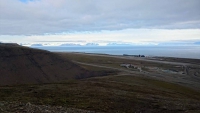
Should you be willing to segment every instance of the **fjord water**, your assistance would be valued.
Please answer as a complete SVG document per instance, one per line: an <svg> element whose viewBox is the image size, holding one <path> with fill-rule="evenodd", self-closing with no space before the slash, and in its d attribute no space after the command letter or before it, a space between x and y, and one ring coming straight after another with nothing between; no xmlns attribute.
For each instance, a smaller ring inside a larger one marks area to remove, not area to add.
<svg viewBox="0 0 200 113"><path fill-rule="evenodd" d="M76 52L95 53L102 54L121 55L126 54L133 55L137 55L154 56L159 56L172 57L185 58L189 58L200 59L200 46L36 46L32 47L35 48L47 50L53 52Z"/></svg>

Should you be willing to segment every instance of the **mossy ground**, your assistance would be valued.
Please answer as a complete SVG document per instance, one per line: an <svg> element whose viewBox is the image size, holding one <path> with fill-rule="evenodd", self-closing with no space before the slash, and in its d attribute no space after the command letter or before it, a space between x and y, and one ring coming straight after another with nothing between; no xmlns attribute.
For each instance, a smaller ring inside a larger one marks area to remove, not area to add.
<svg viewBox="0 0 200 113"><path fill-rule="evenodd" d="M36 104L61 105L61 106L91 110L103 112L136 112L134 111L143 112L170 112L190 111L194 112L200 111L199 104L200 106L200 92L196 91L192 89L175 84L146 78L131 76L106 76L104 77L99 77L81 80L71 80L60 83L53 84L33 85L27 85L4 87L0 87L0 101L11 101L30 102Z"/></svg>

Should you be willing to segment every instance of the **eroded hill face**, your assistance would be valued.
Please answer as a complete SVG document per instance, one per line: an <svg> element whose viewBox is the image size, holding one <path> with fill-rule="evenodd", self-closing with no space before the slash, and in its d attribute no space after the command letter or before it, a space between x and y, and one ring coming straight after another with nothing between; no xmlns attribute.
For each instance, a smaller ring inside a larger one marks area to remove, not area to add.
<svg viewBox="0 0 200 113"><path fill-rule="evenodd" d="M68 79L81 78L79 77L89 76L90 72L82 68L70 61L65 59L63 59L56 55L50 52L41 50L26 48L28 47L20 47L22 46L0 44L0 85L5 85L26 84L30 84L47 83L56 82Z"/></svg>

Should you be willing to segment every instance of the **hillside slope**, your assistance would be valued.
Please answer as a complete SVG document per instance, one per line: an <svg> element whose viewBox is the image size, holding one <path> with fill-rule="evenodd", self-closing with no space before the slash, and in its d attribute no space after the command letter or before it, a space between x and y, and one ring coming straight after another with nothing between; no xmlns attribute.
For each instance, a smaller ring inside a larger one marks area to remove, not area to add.
<svg viewBox="0 0 200 113"><path fill-rule="evenodd" d="M82 68L70 61L66 59L62 59L62 58L50 52L42 50L27 48L29 47L23 47L18 45L12 44L0 44L0 85L7 85L26 84L30 84L47 83L56 82L68 79L81 78L92 76L90 72Z"/></svg>

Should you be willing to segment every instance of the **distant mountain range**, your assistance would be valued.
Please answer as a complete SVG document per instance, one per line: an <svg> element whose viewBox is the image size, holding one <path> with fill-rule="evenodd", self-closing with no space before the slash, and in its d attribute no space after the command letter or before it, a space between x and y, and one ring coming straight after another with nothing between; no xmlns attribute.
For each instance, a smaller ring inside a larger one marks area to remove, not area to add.
<svg viewBox="0 0 200 113"><path fill-rule="evenodd" d="M79 44L68 43L66 44L62 44L58 46L82 46Z"/></svg>
<svg viewBox="0 0 200 113"><path fill-rule="evenodd" d="M25 46L102 46L102 44L100 43L87 43L83 44L71 43L61 43L57 44L51 43L35 43L37 44L33 43L20 43L20 45ZM141 44L127 43L104 43L103 46L130 46L139 45ZM147 44L150 45L156 45L154 44ZM144 45L143 43L142 45Z"/></svg>
<svg viewBox="0 0 200 113"><path fill-rule="evenodd" d="M41 44L33 44L30 46L44 46Z"/></svg>
<svg viewBox="0 0 200 113"><path fill-rule="evenodd" d="M180 45L178 46L184 45L182 46L189 45L200 45L200 41L196 40L198 41L177 41L161 42L149 42L139 43L123 42L117 41L119 42L105 41L98 41L90 42L86 43L86 41L77 42L73 41L75 42L68 42L68 43L60 41L58 42L45 42L29 43L20 43L20 45L25 46L144 46L142 45L147 46L149 45L150 46L156 45L163 46L161 45L166 46L175 46Z"/></svg>
<svg viewBox="0 0 200 113"><path fill-rule="evenodd" d="M99 46L99 44L97 43L88 43L84 46Z"/></svg>

